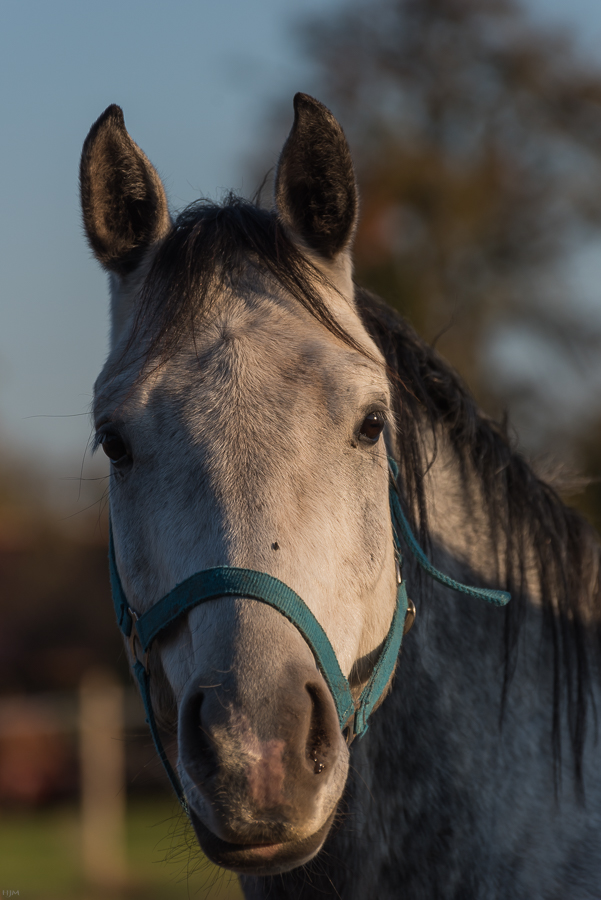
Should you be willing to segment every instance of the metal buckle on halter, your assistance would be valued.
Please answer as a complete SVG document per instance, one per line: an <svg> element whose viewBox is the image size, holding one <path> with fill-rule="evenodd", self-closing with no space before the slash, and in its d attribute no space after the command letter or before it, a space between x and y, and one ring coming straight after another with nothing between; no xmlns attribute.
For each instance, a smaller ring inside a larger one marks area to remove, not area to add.
<svg viewBox="0 0 601 900"><path fill-rule="evenodd" d="M131 621L131 628L128 640L130 651L134 660L141 663L144 669L147 670L148 651L144 651L141 639L138 633L136 624L139 618L138 614L128 606L128 611Z"/></svg>
<svg viewBox="0 0 601 900"><path fill-rule="evenodd" d="M407 598L408 600L408 606L405 618L403 630L403 636L406 635L413 625L416 617L416 607L411 598Z"/></svg>

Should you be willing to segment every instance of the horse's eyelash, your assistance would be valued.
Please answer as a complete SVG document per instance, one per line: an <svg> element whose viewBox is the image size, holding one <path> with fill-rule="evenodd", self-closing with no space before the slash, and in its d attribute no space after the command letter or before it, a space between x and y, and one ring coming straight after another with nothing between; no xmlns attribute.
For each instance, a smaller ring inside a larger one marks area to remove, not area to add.
<svg viewBox="0 0 601 900"><path fill-rule="evenodd" d="M96 432L93 438L91 443L90 454L92 456L96 453L102 441L103 434L100 432Z"/></svg>
<svg viewBox="0 0 601 900"><path fill-rule="evenodd" d="M376 407L376 408L370 410L365 414L368 415L374 413L382 417L385 423L387 424L393 420L393 416L390 410L388 409Z"/></svg>

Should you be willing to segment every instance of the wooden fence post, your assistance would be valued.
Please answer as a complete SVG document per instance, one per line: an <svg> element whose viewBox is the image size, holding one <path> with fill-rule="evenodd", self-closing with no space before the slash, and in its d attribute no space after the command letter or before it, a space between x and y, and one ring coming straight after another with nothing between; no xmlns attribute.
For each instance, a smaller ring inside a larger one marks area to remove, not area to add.
<svg viewBox="0 0 601 900"><path fill-rule="evenodd" d="M80 735L82 860L85 877L90 883L106 888L116 888L125 884L127 876L126 864L125 825L126 797L123 690L109 670L91 669L82 678L80 689L79 731Z"/></svg>

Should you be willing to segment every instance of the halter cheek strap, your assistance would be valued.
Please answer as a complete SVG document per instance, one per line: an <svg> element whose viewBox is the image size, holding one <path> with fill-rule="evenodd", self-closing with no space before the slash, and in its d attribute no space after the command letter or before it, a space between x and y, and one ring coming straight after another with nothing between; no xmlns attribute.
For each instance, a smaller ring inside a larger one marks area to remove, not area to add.
<svg viewBox="0 0 601 900"><path fill-rule="evenodd" d="M476 588L464 585L443 574L431 564L417 543L401 506L397 485L398 469L393 459L389 458L390 477L389 498L395 554L397 563L397 594L395 610L384 645L370 677L357 702L353 700L349 682L341 670L335 652L327 635L311 611L298 594L278 579L266 573L234 567L214 567L197 573L179 584L140 617L129 606L118 574L111 527L109 531L109 559L112 594L118 623L129 644L135 662L133 669L139 685L148 723L156 749L172 785L183 807L187 807L181 782L170 764L161 740L152 707L147 662L148 652L153 642L163 631L193 608L207 601L228 596L252 599L265 603L282 613L299 631L310 647L335 702L341 729L348 729L348 743L356 736L361 737L367 730L369 717L393 674L402 641L409 603L402 575L402 557L399 537L400 533L419 564L432 578L449 587L500 606L508 602L511 596L503 591Z"/></svg>

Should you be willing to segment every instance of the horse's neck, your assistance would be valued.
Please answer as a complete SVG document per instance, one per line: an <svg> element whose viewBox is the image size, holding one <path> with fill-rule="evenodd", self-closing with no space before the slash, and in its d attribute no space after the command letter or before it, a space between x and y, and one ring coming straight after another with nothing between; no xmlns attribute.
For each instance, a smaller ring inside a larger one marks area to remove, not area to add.
<svg viewBox="0 0 601 900"><path fill-rule="evenodd" d="M417 607L417 624L405 638L392 691L374 715L366 741L354 748L350 787L353 833L346 834L350 854L358 854L361 841L370 847L370 858L344 897L376 896L369 887L379 879L377 897L395 897L400 880L406 897L481 896L478 885L488 884L491 871L508 880L497 896L516 896L515 885L502 866L530 841L534 869L560 850L566 834L578 841L587 825L578 808L571 772L566 768L562 797L562 816L557 816L552 747L553 703L553 669L549 643L541 642L541 616L533 573L529 613L522 626L517 662L503 715L505 612L483 601L442 587L421 575L409 554L403 567L409 593ZM441 444L426 481L432 559L437 566L460 581L502 587L504 549L488 521L476 478L461 479L453 454ZM588 786L593 803L601 793L601 786L593 778ZM564 743L568 764L571 760L568 744ZM519 804L525 790L529 803Z"/></svg>

